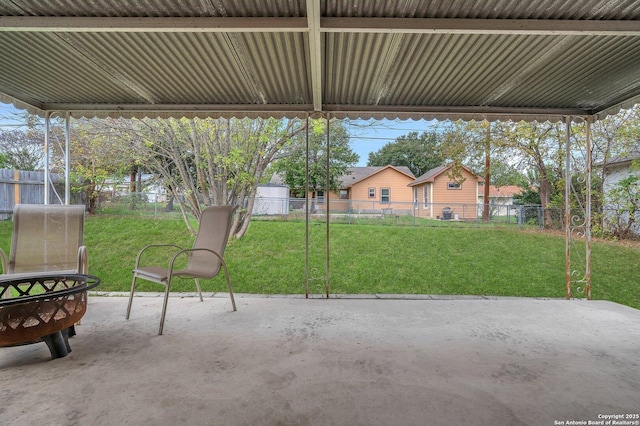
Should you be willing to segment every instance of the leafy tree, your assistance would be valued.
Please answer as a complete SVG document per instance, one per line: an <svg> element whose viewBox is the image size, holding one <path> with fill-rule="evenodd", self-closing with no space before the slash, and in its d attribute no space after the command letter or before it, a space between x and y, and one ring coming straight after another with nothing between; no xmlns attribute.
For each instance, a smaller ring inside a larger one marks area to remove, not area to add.
<svg viewBox="0 0 640 426"><path fill-rule="evenodd" d="M2 162L5 168L29 171L38 170L42 169L44 162L44 135L36 129L0 130L0 152L2 152Z"/></svg>
<svg viewBox="0 0 640 426"><path fill-rule="evenodd" d="M70 146L72 154L71 159L71 177L73 185L73 190L81 193L87 204L87 211L95 214L100 196L104 189L105 183L111 178L118 178L128 171L129 160L121 155L128 141L116 132L112 131L108 125L114 121L110 119L102 120L94 120L80 119L73 122L70 141ZM104 132L105 128L110 129Z"/></svg>
<svg viewBox="0 0 640 426"><path fill-rule="evenodd" d="M398 166L405 166L409 168L415 176L419 176L431 169L441 165L444 161L441 152L442 134L435 131L425 132L419 135L418 132L411 132L406 135L400 136L393 142L388 143L376 152L371 152L368 157L367 166L384 166L389 165Z"/></svg>
<svg viewBox="0 0 640 426"><path fill-rule="evenodd" d="M487 121L477 122L473 121L469 122L458 121L452 123L445 133L445 142L443 145L443 152L454 161L454 166L451 170L451 177L455 179L456 177L461 175L460 170L460 164L464 163L473 169L478 170L484 170L484 195L483 220L488 222L490 220L489 197L489 188L491 181L492 169L491 164L492 156L492 152L496 152L499 145L494 142L495 136L495 130L491 123Z"/></svg>
<svg viewBox="0 0 640 426"><path fill-rule="evenodd" d="M600 165L606 166L613 157L625 156L631 152L638 149L638 144L640 140L640 105L637 105L632 108L625 110L621 110L618 114L607 117L601 120L596 121L592 126L592 151L593 161ZM584 136L584 126L573 128L580 136ZM604 178L604 174L605 167L600 169L601 177ZM584 137L579 137L578 141L584 140Z"/></svg>
<svg viewBox="0 0 640 426"><path fill-rule="evenodd" d="M528 185L528 178L522 170L521 161L513 150L508 148L502 139L502 130L503 123L499 122L492 123L489 127L487 122L473 122L456 121L448 124L444 129L441 150L446 158L457 163L463 163L473 170L484 170L486 175L487 154L490 158L489 169L490 184L496 186L515 185L523 187ZM490 132L488 141L487 134L488 127Z"/></svg>
<svg viewBox="0 0 640 426"><path fill-rule="evenodd" d="M607 202L608 213L606 216L609 227L613 235L618 238L628 238L633 232L634 227L638 222L640 211L640 176L632 174L623 179L612 189L607 194Z"/></svg>
<svg viewBox="0 0 640 426"><path fill-rule="evenodd" d="M640 105L636 106L627 110L621 110L618 114L609 116L592 124L592 151L593 161L596 166L593 171L592 209L594 213L594 225L601 228L605 226L605 215L602 209L604 202L604 184L608 165L614 157L624 157L637 150L640 139ZM584 126L573 126L580 136L576 141L580 143L585 140Z"/></svg>
<svg viewBox="0 0 640 426"><path fill-rule="evenodd" d="M289 143L305 130L306 122L295 119L291 120L261 119L212 119L120 120L120 131L128 133L132 141L130 145L130 155L134 155L137 161L158 176L177 201L188 228L194 233L187 212L199 219L203 206L233 204L241 206L232 226L231 234L240 239L247 230L258 184L270 163L275 159L281 148Z"/></svg>
<svg viewBox="0 0 640 426"><path fill-rule="evenodd" d="M541 203L540 197L539 193L535 190L531 188L524 188L518 195L514 195L514 204L519 205L540 205Z"/></svg>
<svg viewBox="0 0 640 426"><path fill-rule="evenodd" d="M551 227L553 220L550 208L553 194L562 191L554 184L559 182L559 177L562 176L564 152L562 148L565 138L565 130L561 124L547 122L543 123L533 122L504 122L497 126L498 140L502 147L510 152L513 159L520 167L535 171L533 175L537 177L535 184L537 187L541 203L545 213L544 218L545 227Z"/></svg>
<svg viewBox="0 0 640 426"><path fill-rule="evenodd" d="M44 150L44 130L40 118L25 111L12 112L9 116L1 117L15 127L13 130L0 129L0 162L5 168L30 171L43 169L45 153ZM57 136L57 134L51 136Z"/></svg>
<svg viewBox="0 0 640 426"><path fill-rule="evenodd" d="M309 134L309 149L308 153L309 165L309 182L306 186L306 138L301 135L290 145L283 150L281 159L274 163L274 170L282 175L284 181L290 188L293 195L301 198L305 196L307 187L316 198L318 191L325 191L327 179L327 162L326 119L311 120ZM329 189L337 192L340 185L339 178L346 173L348 168L356 164L359 158L357 154L350 149L348 132L340 120L332 119L330 123L329 133L330 137L329 146Z"/></svg>
<svg viewBox="0 0 640 426"><path fill-rule="evenodd" d="M498 187L512 185L523 187L527 187L528 181L527 176L515 167L502 159L493 159L491 163L491 172L490 181L491 185L498 186Z"/></svg>

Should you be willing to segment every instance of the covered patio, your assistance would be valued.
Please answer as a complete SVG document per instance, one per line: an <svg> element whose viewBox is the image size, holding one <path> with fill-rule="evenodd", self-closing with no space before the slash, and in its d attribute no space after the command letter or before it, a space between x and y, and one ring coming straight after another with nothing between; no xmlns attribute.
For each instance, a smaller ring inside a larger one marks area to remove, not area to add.
<svg viewBox="0 0 640 426"><path fill-rule="evenodd" d="M90 297L87 313L72 342L73 351L67 357L51 361L45 344L1 349L0 364L2 379L0 423L15 425L49 424L54 425L97 424L282 425L556 425L569 420L598 422L622 414L618 419L636 421L640 404L640 369L638 353L640 338L640 311L606 301L554 300L502 298L406 296L383 299L369 296L323 299L237 295L238 312L230 312L227 295L206 298L202 304L197 297L173 298L169 308L169 319L164 336L155 335L161 298L149 295L135 299L136 309L129 321L125 321L126 297Z"/></svg>
<svg viewBox="0 0 640 426"><path fill-rule="evenodd" d="M338 297L329 295L330 239L327 221L327 299L239 296L237 312L228 312L225 299L173 298L164 336L155 335L161 299L139 297L131 321L124 321L125 297L92 297L69 357L51 361L43 344L1 349L2 381L0 423L15 424L487 424L537 425L612 420L611 415L635 416L616 420L638 421L640 311L605 301L473 298L420 296L393 298ZM570 124L579 120L588 124L640 102L640 0L446 2L422 0L392 2L313 0L282 1L131 1L99 0L40 2L13 0L0 3L0 100L45 117L116 117L292 117L499 120L548 120L567 123L567 153L571 152ZM589 245L579 274L571 264L570 249L573 234L567 209L567 276L557 285L566 287L568 297L589 298L590 274ZM589 241L589 216L579 231Z"/></svg>
<svg viewBox="0 0 640 426"><path fill-rule="evenodd" d="M70 203L70 117L272 117L376 119L522 120L566 123L565 164L566 297L591 297L590 246L591 207L589 191L578 215L571 211L571 175L584 174L587 188L591 186L591 123L636 104L640 99L640 0L527 1L446 2L427 0L392 2L315 0L273 1L191 0L177 3L164 1L64 0L48 3L15 0L0 2L0 100L46 118L45 149L49 152L49 122L55 116L66 118L65 177L65 204ZM330 291L330 235L327 215L325 283L327 297ZM585 123L584 145L572 144L572 124ZM586 247L585 255L572 256L572 239L584 236ZM49 203L49 183L45 174L45 203Z"/></svg>

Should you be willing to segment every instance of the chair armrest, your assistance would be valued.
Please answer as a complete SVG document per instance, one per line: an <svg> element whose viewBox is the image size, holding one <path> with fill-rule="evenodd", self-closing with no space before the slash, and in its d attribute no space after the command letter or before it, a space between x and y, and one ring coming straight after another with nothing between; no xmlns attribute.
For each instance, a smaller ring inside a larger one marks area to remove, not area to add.
<svg viewBox="0 0 640 426"><path fill-rule="evenodd" d="M172 244L151 244L142 248L137 255L134 269L138 269L140 262L141 259L144 252L151 248L166 247L174 247L182 251L183 249L182 247Z"/></svg>
<svg viewBox="0 0 640 426"><path fill-rule="evenodd" d="M189 256L192 252L199 251L205 251L209 252L213 254L221 260L223 260L223 258L220 254L213 250L206 248L191 248L187 249L182 249L177 253L173 257L176 258L180 255L186 252Z"/></svg>
<svg viewBox="0 0 640 426"><path fill-rule="evenodd" d="M7 274L8 272L8 264L7 257L5 253L1 248L0 250L0 259L2 266L2 274Z"/></svg>
<svg viewBox="0 0 640 426"><path fill-rule="evenodd" d="M79 274L88 274L88 254L87 247L85 246L80 246L78 250L78 259L77 270Z"/></svg>
<svg viewBox="0 0 640 426"><path fill-rule="evenodd" d="M180 255L185 254L190 257L192 253L196 251L206 251L211 253L217 257L220 261L222 266L226 269L226 264L223 258L220 254L213 250L205 248L191 248L187 249L182 249L176 253L174 255L171 260L169 264L169 272L171 276L173 273L174 262Z"/></svg>

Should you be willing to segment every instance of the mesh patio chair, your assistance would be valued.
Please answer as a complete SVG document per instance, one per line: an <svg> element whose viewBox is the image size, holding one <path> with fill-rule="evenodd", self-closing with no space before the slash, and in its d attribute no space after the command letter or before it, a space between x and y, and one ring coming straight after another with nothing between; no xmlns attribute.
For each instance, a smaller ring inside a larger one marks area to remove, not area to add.
<svg viewBox="0 0 640 426"><path fill-rule="evenodd" d="M2 264L2 279L8 279L18 274L48 273L52 272L61 273L88 274L88 257L87 250L83 243L83 235L85 207L81 205L39 205L19 204L14 207L13 220L13 231L10 252L8 260L4 251L0 250L0 256Z"/></svg>
<svg viewBox="0 0 640 426"><path fill-rule="evenodd" d="M216 206L206 208L201 215L198 232L193 247L187 250L172 244L154 244L144 247L139 253L136 259L128 305L126 319L129 319L137 280L141 279L165 285L165 291L158 335L162 335L170 289L173 278L179 276L190 277L194 279L200 300L203 301L199 279L215 278L222 268L225 274L227 284L233 308L236 312L236 307L227 266L223 258L236 206ZM141 266L143 255L147 258L149 249L159 247L174 247L178 249L168 261L168 267L162 266ZM174 263L182 256L188 256L187 265L182 269L174 269Z"/></svg>

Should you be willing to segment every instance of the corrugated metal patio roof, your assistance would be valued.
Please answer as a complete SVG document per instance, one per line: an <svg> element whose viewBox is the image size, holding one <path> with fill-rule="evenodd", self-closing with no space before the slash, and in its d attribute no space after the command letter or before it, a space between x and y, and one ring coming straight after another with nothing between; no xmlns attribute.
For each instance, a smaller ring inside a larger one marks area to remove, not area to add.
<svg viewBox="0 0 640 426"><path fill-rule="evenodd" d="M43 2L24 0L0 0L0 100L42 114L47 111L71 111L74 116L290 116L329 111L337 117L366 118L561 119L570 115L602 117L640 101L640 0L562 0L526 1L510 0L462 1L408 0L393 2L358 0L292 0L288 1L234 0L54 0Z"/></svg>

